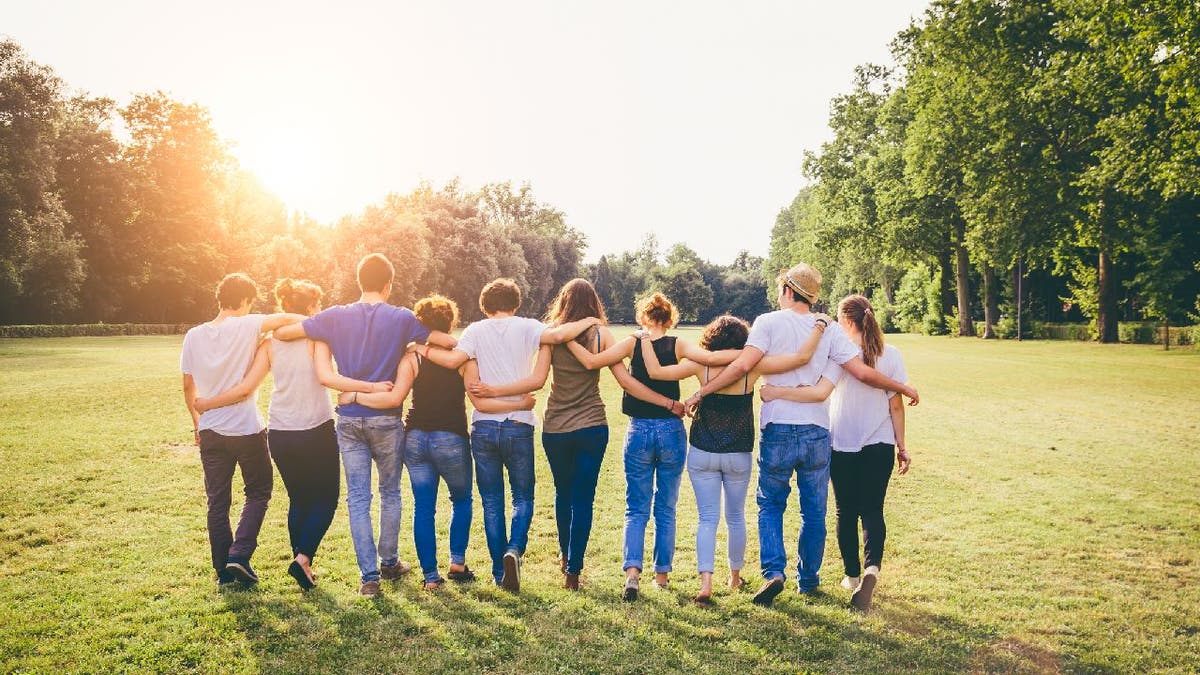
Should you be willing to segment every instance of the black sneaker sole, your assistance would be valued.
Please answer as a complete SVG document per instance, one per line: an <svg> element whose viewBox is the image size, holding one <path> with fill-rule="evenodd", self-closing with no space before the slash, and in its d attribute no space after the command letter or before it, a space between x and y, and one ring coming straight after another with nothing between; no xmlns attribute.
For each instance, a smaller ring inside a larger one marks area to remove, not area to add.
<svg viewBox="0 0 1200 675"><path fill-rule="evenodd" d="M776 578L769 581L753 596L752 603L758 605L767 607L771 606L774 600L784 589L784 580Z"/></svg>
<svg viewBox="0 0 1200 675"><path fill-rule="evenodd" d="M237 578L237 580L243 583L250 584L257 583L259 579L247 568L236 562L231 562L226 564L225 569Z"/></svg>
<svg viewBox="0 0 1200 675"><path fill-rule="evenodd" d="M503 559L503 575L500 583L504 589L514 593L518 593L520 588L519 573L519 564L516 557L506 554Z"/></svg>
<svg viewBox="0 0 1200 675"><path fill-rule="evenodd" d="M623 600L626 602L634 602L638 599L639 593L639 588L635 586L625 586L623 593Z"/></svg>
<svg viewBox="0 0 1200 675"><path fill-rule="evenodd" d="M863 576L859 586L852 595L850 601L852 608L859 612L866 613L870 611L872 602L873 591L877 582L877 577L873 574Z"/></svg>
<svg viewBox="0 0 1200 675"><path fill-rule="evenodd" d="M288 568L288 574L293 577L302 590L308 590L316 586L311 580L309 580L302 567L297 562L293 561Z"/></svg>

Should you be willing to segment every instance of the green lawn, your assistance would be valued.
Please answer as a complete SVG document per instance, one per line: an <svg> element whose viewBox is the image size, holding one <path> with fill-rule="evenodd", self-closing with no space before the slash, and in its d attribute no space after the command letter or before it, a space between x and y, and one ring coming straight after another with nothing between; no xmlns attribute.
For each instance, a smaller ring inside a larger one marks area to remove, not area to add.
<svg viewBox="0 0 1200 675"><path fill-rule="evenodd" d="M539 451L537 504L521 596L511 596L484 582L428 593L413 573L374 600L360 598L343 503L317 562L320 587L303 595L287 575L286 495L279 480L255 561L263 581L254 591L218 590L209 570L202 475L179 392L178 337L0 340L0 671L43 671L645 672L946 671L1197 671L1200 662L1200 352L1058 342L1005 342L896 336L924 402L908 415L914 470L891 484L888 510L890 535L874 615L850 615L831 527L820 595L804 598L787 591L770 610L752 606L749 595L720 591L715 610L693 608L695 501L686 477L681 492L676 574L670 591L654 591L646 582L642 600L629 606L619 600L624 494L621 447L625 427L611 375L603 376L612 430L581 593L560 590L549 470ZM477 496L469 563L486 571L486 551ZM405 477L401 557L415 563L411 534L411 498ZM749 576L757 578L756 506L750 502ZM785 525L793 549L799 518L794 503ZM438 519L444 535L450 505L444 496ZM718 580L722 577L723 527L718 548Z"/></svg>

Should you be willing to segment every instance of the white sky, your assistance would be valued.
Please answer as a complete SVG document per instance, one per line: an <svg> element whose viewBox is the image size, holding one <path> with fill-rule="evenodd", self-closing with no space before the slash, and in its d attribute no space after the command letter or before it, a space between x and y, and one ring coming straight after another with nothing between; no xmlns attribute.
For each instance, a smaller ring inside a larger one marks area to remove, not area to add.
<svg viewBox="0 0 1200 675"><path fill-rule="evenodd" d="M827 139L828 100L849 88L855 64L891 61L887 44L928 5L927 0L724 2L573 2L568 0L471 2L259 2L221 0L187 3L141 0L5 0L0 5L0 32L20 42L33 59L53 67L71 86L125 102L135 93L162 89L178 99L203 104L239 159L290 205L326 222L428 179L438 184L459 175L468 189L493 181L531 182L536 197L561 209L591 242L586 259L636 247L645 232L655 232L664 246L683 240L712 261L728 263L741 248L765 255L775 216L802 185L802 154Z"/></svg>

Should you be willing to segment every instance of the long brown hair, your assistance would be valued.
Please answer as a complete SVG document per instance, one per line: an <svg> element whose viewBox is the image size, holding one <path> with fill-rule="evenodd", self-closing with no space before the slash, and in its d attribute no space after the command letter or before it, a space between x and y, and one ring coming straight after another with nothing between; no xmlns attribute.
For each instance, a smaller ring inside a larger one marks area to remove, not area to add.
<svg viewBox="0 0 1200 675"><path fill-rule="evenodd" d="M864 363L870 366L875 365L884 348L883 334L870 302L864 295L852 295L842 299L838 306L838 318L844 317L854 324L860 333L862 340L862 355Z"/></svg>
<svg viewBox="0 0 1200 675"><path fill-rule="evenodd" d="M607 320L603 304L591 283L585 279L575 278L565 284L551 303L544 317L545 323L555 326L590 317L596 317L606 324ZM586 335L592 331L585 331L575 339L586 346Z"/></svg>

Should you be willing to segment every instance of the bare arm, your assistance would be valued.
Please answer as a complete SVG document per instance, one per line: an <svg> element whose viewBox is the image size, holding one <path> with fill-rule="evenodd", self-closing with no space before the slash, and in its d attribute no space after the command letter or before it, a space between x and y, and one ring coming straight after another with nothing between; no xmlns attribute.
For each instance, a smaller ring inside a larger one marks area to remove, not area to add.
<svg viewBox="0 0 1200 675"><path fill-rule="evenodd" d="M594 353L574 340L568 341L566 345L574 357L589 370L595 370L613 365L631 356L636 342L636 338L629 336L615 343L606 349L598 353Z"/></svg>
<svg viewBox="0 0 1200 675"><path fill-rule="evenodd" d="M341 376L333 369L332 356L328 344L318 341L314 341L314 367L319 382L324 386L340 391L366 393L388 391L392 389L392 384L388 382L372 383Z"/></svg>
<svg viewBox="0 0 1200 675"><path fill-rule="evenodd" d="M678 401L653 391L648 387L640 382L629 373L623 362L619 362L610 366L610 370L621 387L632 396L646 402L665 408L678 417L682 417L684 413L683 405Z"/></svg>
<svg viewBox="0 0 1200 675"><path fill-rule="evenodd" d="M897 395L889 398L889 412L896 440L898 464L898 474L903 475L907 473L912 462L906 448L905 437L905 411L901 396Z"/></svg>
<svg viewBox="0 0 1200 675"><path fill-rule="evenodd" d="M741 354L741 350L733 349L720 350L715 352L704 349L680 337L676 342L676 355L679 360L686 359L707 366L725 366L732 362ZM657 377L653 379L664 379Z"/></svg>
<svg viewBox="0 0 1200 675"><path fill-rule="evenodd" d="M196 398L194 404L198 412L202 413L212 409L223 407L237 403L249 397L262 383L270 369L271 346L269 340L264 340L257 349L252 363L240 382L232 388L210 398Z"/></svg>
<svg viewBox="0 0 1200 675"><path fill-rule="evenodd" d="M194 442L199 446L199 436L198 432L199 414L194 405L195 395L195 383L192 375L185 373L182 377L182 390L186 406L192 419L194 434Z"/></svg>
<svg viewBox="0 0 1200 675"><path fill-rule="evenodd" d="M590 327L601 324L600 318L594 317L587 317L582 319L546 329L542 334L540 340L542 345L551 345L564 343L575 338Z"/></svg>
<svg viewBox="0 0 1200 675"><path fill-rule="evenodd" d="M749 374L764 356L763 352L757 348L749 345L742 350L742 354L725 368L718 376L710 380L688 399L685 405L689 414L692 414L699 405L700 399L712 392L721 390Z"/></svg>
<svg viewBox="0 0 1200 675"><path fill-rule="evenodd" d="M357 403L372 409L389 409L401 407L411 390L417 372L416 357L412 354L406 354L398 365L395 384L390 391L363 393L356 391L344 391L339 395L338 402L342 405Z"/></svg>
<svg viewBox="0 0 1200 675"><path fill-rule="evenodd" d="M532 395L527 394L518 401L510 401L477 395L472 393L472 385L478 385L480 381L477 361L469 360L462 370L464 382L467 386L467 393L473 407L480 412L501 414L521 410L532 410L536 402Z"/></svg>
<svg viewBox="0 0 1200 675"><path fill-rule="evenodd" d="M551 358L551 345L542 345L539 349L532 373L527 377L508 383L492 385L477 380L473 383L468 385L468 391L474 395L486 398L491 398L524 394L539 390L544 387L549 375Z"/></svg>
<svg viewBox="0 0 1200 675"><path fill-rule="evenodd" d="M413 344L409 346L409 353L418 353L436 364L449 369L456 370L465 365L469 361L469 356L463 351L456 349L447 349L434 346L422 346Z"/></svg>
<svg viewBox="0 0 1200 675"><path fill-rule="evenodd" d="M864 383L877 388L902 394L910 399L909 405L917 405L919 401L918 393L915 388L897 381L884 375L874 368L865 364L860 357L857 356L840 365L849 373Z"/></svg>
<svg viewBox="0 0 1200 675"><path fill-rule="evenodd" d="M450 350L457 348L457 339L451 335L442 331L432 331L426 340L426 344L440 347ZM452 368L458 368L456 366Z"/></svg>
<svg viewBox="0 0 1200 675"><path fill-rule="evenodd" d="M286 313L274 313L266 316L262 324L261 332L271 332L287 326L298 325L308 317L300 314ZM303 329L301 328L298 337L303 337ZM281 337L278 339L285 339Z"/></svg>
<svg viewBox="0 0 1200 675"><path fill-rule="evenodd" d="M662 366L653 348L652 341L645 339L640 340L643 359L650 377L656 380L681 380L691 375L695 374L695 370L688 364L682 363L669 366ZM705 352L711 354L713 352Z"/></svg>
<svg viewBox="0 0 1200 675"><path fill-rule="evenodd" d="M307 337L302 323L297 322L281 326L273 330L273 337L282 341L290 341Z"/></svg>
<svg viewBox="0 0 1200 675"><path fill-rule="evenodd" d="M782 354L765 356L758 365L759 372L763 374L771 374L791 371L806 365L812 358L820 342L827 324L818 321L809 337L797 352L789 354Z"/></svg>
<svg viewBox="0 0 1200 675"><path fill-rule="evenodd" d="M760 389L760 394L763 401L782 399L800 403L815 403L825 401L833 391L835 387L834 383L822 376L815 385L791 387L770 385L764 384Z"/></svg>

